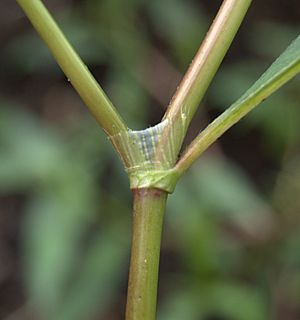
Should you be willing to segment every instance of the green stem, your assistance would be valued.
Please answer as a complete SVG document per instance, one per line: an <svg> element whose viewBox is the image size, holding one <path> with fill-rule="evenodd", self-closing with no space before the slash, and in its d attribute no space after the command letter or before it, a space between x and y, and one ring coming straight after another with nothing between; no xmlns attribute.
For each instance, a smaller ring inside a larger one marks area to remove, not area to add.
<svg viewBox="0 0 300 320"><path fill-rule="evenodd" d="M177 177L181 177L184 173L203 152L225 132L265 99L291 79L300 73L300 36L296 40L273 64L251 88L235 103L225 111L211 123L201 132L198 135L186 149L179 160L174 169Z"/></svg>
<svg viewBox="0 0 300 320"><path fill-rule="evenodd" d="M156 313L157 287L161 237L167 194L166 192L156 189L135 189L133 192L134 199L133 216L133 232L130 267L126 313L126 320L154 320Z"/></svg>
<svg viewBox="0 0 300 320"><path fill-rule="evenodd" d="M170 125L166 130L166 138L171 139L175 149L178 153L186 133L189 124L192 119L197 108L206 91L221 63L232 41L238 30L251 3L251 0L224 0L222 5L210 29L197 53L176 92L163 118L169 120Z"/></svg>
<svg viewBox="0 0 300 320"><path fill-rule="evenodd" d="M111 136L115 135L127 129L122 119L93 76L69 43L43 4L40 0L16 0L22 8L34 27L40 35L49 48L56 60L67 77L88 107L90 111L107 134Z"/></svg>

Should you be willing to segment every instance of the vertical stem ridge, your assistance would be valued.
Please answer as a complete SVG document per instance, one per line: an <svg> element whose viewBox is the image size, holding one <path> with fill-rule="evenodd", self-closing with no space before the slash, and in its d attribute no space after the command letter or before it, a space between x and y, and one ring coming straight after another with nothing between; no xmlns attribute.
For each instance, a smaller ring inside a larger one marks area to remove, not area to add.
<svg viewBox="0 0 300 320"><path fill-rule="evenodd" d="M128 289L126 312L126 320L154 320L156 316L156 310L157 290L160 248L161 238L165 208L167 197L167 193L161 190L155 189L135 189L133 192L133 231Z"/></svg>

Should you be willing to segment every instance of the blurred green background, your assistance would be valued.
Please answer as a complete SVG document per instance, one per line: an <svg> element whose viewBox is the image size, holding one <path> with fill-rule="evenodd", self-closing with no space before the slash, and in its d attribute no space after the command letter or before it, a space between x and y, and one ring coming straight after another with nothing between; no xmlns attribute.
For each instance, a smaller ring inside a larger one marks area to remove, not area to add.
<svg viewBox="0 0 300 320"><path fill-rule="evenodd" d="M119 160L108 141L86 109L15 2L10 0L1 0L0 5L0 313L0 319L91 320L118 320L124 318L131 226L131 199L127 178ZM179 184L169 200L163 237L159 289L158 320L300 320L300 80L299 76L269 99L226 134L196 163ZM221 1L171 0L54 0L45 1L72 43L131 127L135 129L144 128L159 121L170 98L205 34ZM298 0L280 1L254 1L241 29L205 98L188 134L188 142L212 119L242 94L300 32L300 4Z"/></svg>

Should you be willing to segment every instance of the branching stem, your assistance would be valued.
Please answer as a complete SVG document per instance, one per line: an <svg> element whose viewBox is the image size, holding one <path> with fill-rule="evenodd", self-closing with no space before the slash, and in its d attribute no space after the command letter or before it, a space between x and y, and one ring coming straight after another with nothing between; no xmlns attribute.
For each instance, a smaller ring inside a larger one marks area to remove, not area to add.
<svg viewBox="0 0 300 320"><path fill-rule="evenodd" d="M173 145L179 152L189 124L192 119L197 108L211 81L219 67L232 41L238 30L251 3L251 0L224 0L222 5L211 27L197 53L176 92L163 118L169 120L171 131L176 134L167 134L167 138L173 139Z"/></svg>
<svg viewBox="0 0 300 320"><path fill-rule="evenodd" d="M184 152L176 165L174 169L179 177L191 166L194 161L198 159L201 154L225 132L265 99L300 72L300 37L298 37L286 50L254 84L244 95L229 108L225 111L211 123L201 132L197 136Z"/></svg>
<svg viewBox="0 0 300 320"><path fill-rule="evenodd" d="M20 5L35 28L49 48L58 63L65 74L85 103L97 121L108 135L112 136L126 130L127 128L122 119L112 104L86 66L74 50L61 31L54 20L49 13L46 8L40 0L16 0Z"/></svg>
<svg viewBox="0 0 300 320"><path fill-rule="evenodd" d="M155 320L160 246L164 214L168 192L172 192L178 179L200 155L208 147L229 128L274 91L300 72L300 37L278 58L269 70L234 104L198 135L176 163L178 155L188 127L200 102L225 55L250 5L252 0L224 0L217 16L173 98L164 116L163 122L156 126L140 131L129 130L123 120L92 75L67 40L40 0L16 0L23 9L33 25L48 46L58 63L93 115L109 137L119 153L131 178L134 199L133 214L133 232L126 316L126 320Z"/></svg>

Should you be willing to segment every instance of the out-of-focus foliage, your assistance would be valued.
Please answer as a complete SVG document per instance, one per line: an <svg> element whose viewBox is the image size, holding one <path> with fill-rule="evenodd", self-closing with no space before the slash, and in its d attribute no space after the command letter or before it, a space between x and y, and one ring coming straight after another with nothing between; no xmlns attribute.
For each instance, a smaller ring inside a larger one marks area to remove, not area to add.
<svg viewBox="0 0 300 320"><path fill-rule="evenodd" d="M33 319L123 319L129 257L131 204L127 178L115 153L62 74L47 50L22 15L15 2L6 0L0 6L0 56L2 62L0 68L0 259L0 317L4 319L23 319L30 313ZM187 174L170 197L164 233L160 279L158 320L164 320L232 320L295 320L300 318L300 214L300 104L300 79L296 78L223 137ZM50 7L66 34L132 128L142 128L159 121L166 104L204 35L217 5L217 1L123 0L91 0L83 1L48 1ZM200 117L207 122L238 98L299 32L299 3L290 1L291 12L298 12L298 19L274 1L265 12L262 4L254 2L248 18L208 93L200 114L190 130L195 134L199 129ZM278 22L277 10L282 14L282 20Z"/></svg>

